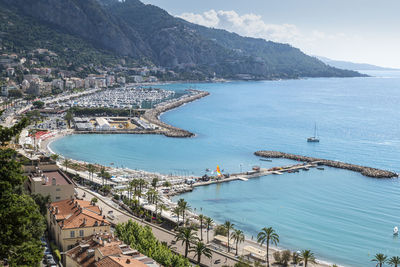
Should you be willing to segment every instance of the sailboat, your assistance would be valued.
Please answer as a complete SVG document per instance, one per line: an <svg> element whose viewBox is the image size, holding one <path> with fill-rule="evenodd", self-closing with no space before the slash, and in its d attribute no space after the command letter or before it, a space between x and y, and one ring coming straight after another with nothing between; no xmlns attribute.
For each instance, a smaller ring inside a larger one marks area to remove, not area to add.
<svg viewBox="0 0 400 267"><path fill-rule="evenodd" d="M307 142L319 142L319 138L317 136L317 127L315 122L314 132L314 136L307 138Z"/></svg>

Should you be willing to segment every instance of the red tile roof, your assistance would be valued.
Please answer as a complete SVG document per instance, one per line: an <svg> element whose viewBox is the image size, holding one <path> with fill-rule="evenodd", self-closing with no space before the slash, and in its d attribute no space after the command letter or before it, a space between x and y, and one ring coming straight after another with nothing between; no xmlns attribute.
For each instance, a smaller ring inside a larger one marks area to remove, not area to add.
<svg viewBox="0 0 400 267"><path fill-rule="evenodd" d="M91 205L90 201L86 201L74 199L70 199L51 203L49 207L49 212L55 216L58 223L62 229L67 229L99 226L106 225L110 225L110 222L107 221L98 206Z"/></svg>
<svg viewBox="0 0 400 267"><path fill-rule="evenodd" d="M147 265L140 261L127 256L118 256L120 257L112 256L108 256L95 263L95 267L147 267Z"/></svg>

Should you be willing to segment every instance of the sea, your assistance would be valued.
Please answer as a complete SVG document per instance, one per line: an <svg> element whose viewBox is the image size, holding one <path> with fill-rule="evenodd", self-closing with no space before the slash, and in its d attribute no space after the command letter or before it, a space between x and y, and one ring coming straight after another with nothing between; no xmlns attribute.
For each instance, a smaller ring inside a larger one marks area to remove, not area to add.
<svg viewBox="0 0 400 267"><path fill-rule="evenodd" d="M316 78L291 80L209 83L166 84L159 87L182 92L187 89L197 89L209 91L209 96L167 112L161 115L161 120L172 125L188 130L196 134L193 138L180 139L156 135L76 135L68 136L51 143L51 150L70 158L117 167L159 172L167 175L198 176L213 172L218 165L226 174L249 170L254 166L269 167L293 164L290 160L275 159L270 162L262 161L252 153L258 150L273 150L341 161L400 172L400 71L368 71L369 77L345 78ZM322 170L312 169L307 172L289 173L199 187L188 193L174 197L184 198L195 211L211 217L219 223L229 220L245 232L248 238L255 237L262 227L273 227L280 236L279 248L295 250L310 249L318 259L344 266L376 266L371 260L376 253L383 253L389 256L400 256L400 240L392 235L394 226L400 226L400 183L398 179L376 179L365 177L358 173L340 169L326 168ZM307 143L306 138L314 135L315 124L320 143Z"/></svg>

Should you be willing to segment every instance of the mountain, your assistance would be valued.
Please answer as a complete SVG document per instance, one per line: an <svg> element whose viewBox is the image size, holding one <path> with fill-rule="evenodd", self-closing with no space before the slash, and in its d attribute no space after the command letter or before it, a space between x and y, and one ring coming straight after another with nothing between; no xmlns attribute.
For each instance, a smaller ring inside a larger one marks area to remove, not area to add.
<svg viewBox="0 0 400 267"><path fill-rule="evenodd" d="M398 70L398 69L382 67L370 64L362 63L357 63L345 61L333 60L325 57L317 56L317 58L326 64L337 68L357 71L366 70Z"/></svg>
<svg viewBox="0 0 400 267"><path fill-rule="evenodd" d="M48 47L55 40L32 33L28 24L36 25L36 33L40 27L60 38L64 36L69 40L73 39L85 46L86 50L97 55L101 58L111 57L117 60L122 58L129 61L166 67L175 71L196 73L201 77L211 77L215 74L220 77L229 78L277 79L282 78L317 77L345 77L362 76L359 72L338 69L327 65L316 58L308 56L290 45L277 43L254 38L243 37L223 30L213 29L193 24L172 16L165 11L153 5L146 5L138 0L56 0L0 0L0 12L7 13L6 19L0 16L2 39L14 47L25 49L33 44L22 39L29 38L34 42ZM26 33L17 37L15 33L11 36L8 28L16 24ZM64 43L57 41L56 49L60 45L65 45L64 50L71 51L69 42ZM22 43L24 47L18 47ZM63 49L57 49L62 53Z"/></svg>

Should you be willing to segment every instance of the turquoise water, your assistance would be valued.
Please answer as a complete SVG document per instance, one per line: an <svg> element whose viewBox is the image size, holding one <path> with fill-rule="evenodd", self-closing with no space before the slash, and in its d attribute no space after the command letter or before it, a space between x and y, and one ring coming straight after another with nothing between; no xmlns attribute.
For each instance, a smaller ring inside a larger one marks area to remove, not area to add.
<svg viewBox="0 0 400 267"><path fill-rule="evenodd" d="M212 95L162 115L163 121L196 133L196 138L178 139L147 135L78 135L66 137L53 143L52 148L56 152L75 159L140 169L185 175L202 174L206 168L214 169L218 163L227 173L250 169L252 165L270 166L284 164L280 161L262 162L251 153L259 149L276 150L338 160L393 170L400 171L400 125L398 121L400 117L400 72L377 72L370 78L330 79L313 79L282 81L238 82L219 84L175 84L162 86L171 89L180 90L190 87L208 90ZM235 182L199 188L183 197L189 201L190 205L221 222L228 219L252 236L263 226L273 226L281 236L281 246L293 249L312 249L319 258L349 266L373 266L370 260L373 254L380 252L390 255L400 255L400 242L391 235L393 226L400 225L399 210L400 195L398 180L377 180L364 177L359 174L343 170L328 169L324 171L312 170L308 172L265 177L245 182ZM308 144L305 139L313 133L314 121L318 124L320 144Z"/></svg>

